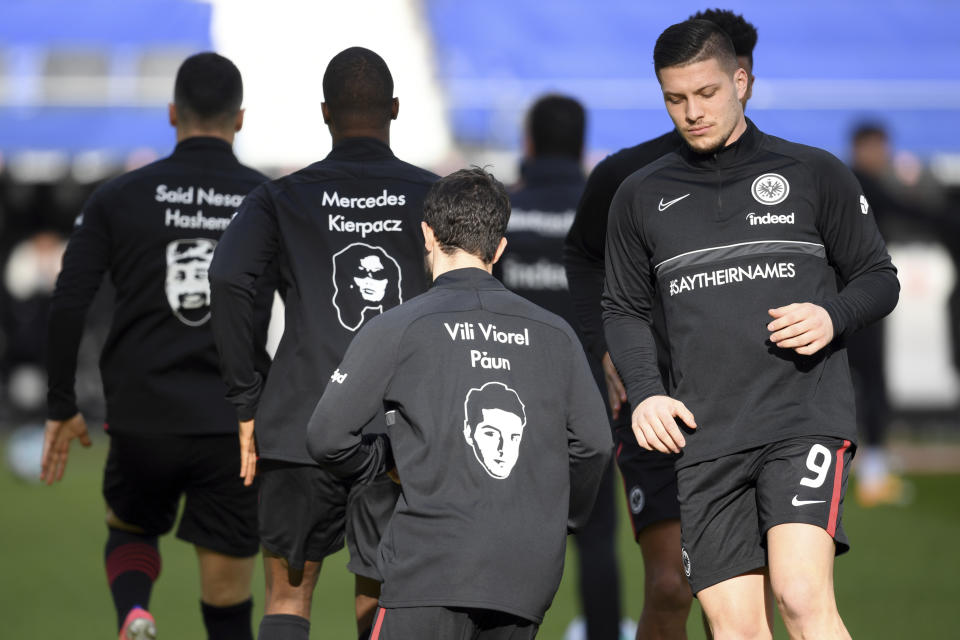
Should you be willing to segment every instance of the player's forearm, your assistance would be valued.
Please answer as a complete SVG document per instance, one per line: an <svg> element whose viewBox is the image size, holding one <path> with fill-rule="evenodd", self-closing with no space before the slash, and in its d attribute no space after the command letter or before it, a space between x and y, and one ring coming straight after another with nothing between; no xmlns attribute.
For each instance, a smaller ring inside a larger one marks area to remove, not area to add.
<svg viewBox="0 0 960 640"><path fill-rule="evenodd" d="M259 347L255 344L254 311L254 291L242 283L231 282L215 276L211 273L210 281L211 291L211 326L220 358L221 373L228 390L226 397L236 409L239 420L244 421L254 419L262 390L263 377L257 370L256 352Z"/></svg>
<svg viewBox="0 0 960 640"><path fill-rule="evenodd" d="M361 433L363 426L348 430L343 428L343 414L339 412L333 413L329 405L322 407L322 399L308 424L307 433L307 451L318 465L339 477L349 478L359 483L368 482L393 468L394 464L389 440L385 434L377 434L365 435Z"/></svg>
<svg viewBox="0 0 960 640"><path fill-rule="evenodd" d="M604 328L611 358L624 383L629 403L634 407L649 396L666 394L657 364L657 349L649 323L639 318L614 312L604 311Z"/></svg>
<svg viewBox="0 0 960 640"><path fill-rule="evenodd" d="M896 269L889 262L885 266L866 273L850 281L839 294L822 304L829 314L833 323L834 335L838 336L851 333L889 314L896 306L899 296L899 282L896 275Z"/></svg>
<svg viewBox="0 0 960 640"><path fill-rule="evenodd" d="M568 521L568 532L574 533L586 524L591 515L602 477L612 455L612 441L609 436L609 429L604 429L610 444L605 450L595 450L589 454L582 453L578 455L570 457L570 501Z"/></svg>
<svg viewBox="0 0 960 640"><path fill-rule="evenodd" d="M585 254L582 249L573 244L568 243L564 249L564 263L569 289L587 350L595 358L599 359L608 351L604 335L601 306L604 278L604 264L602 256L598 262Z"/></svg>

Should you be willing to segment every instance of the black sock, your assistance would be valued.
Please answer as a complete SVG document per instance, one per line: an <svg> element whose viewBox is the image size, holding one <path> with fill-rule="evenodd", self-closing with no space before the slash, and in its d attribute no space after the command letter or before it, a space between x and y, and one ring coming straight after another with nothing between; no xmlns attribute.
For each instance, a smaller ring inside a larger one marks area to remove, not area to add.
<svg viewBox="0 0 960 640"><path fill-rule="evenodd" d="M283 614L273 614L263 616L259 627L258 640L309 640L310 621L300 616Z"/></svg>
<svg viewBox="0 0 960 640"><path fill-rule="evenodd" d="M105 564L108 581L117 614L117 629L121 628L129 611L136 606L148 609L153 584L160 572L161 561L158 549L158 540L156 536L141 535L108 527L108 537L105 549Z"/></svg>
<svg viewBox="0 0 960 640"><path fill-rule="evenodd" d="M252 598L234 605L222 607L214 606L201 601L201 606L204 623L207 632L208 640L253 640L251 620L252 612Z"/></svg>

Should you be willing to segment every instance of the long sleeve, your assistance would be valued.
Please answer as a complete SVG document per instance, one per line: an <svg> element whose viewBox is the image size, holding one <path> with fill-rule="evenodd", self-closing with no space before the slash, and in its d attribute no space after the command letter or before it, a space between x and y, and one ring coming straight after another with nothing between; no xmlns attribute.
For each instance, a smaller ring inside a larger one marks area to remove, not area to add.
<svg viewBox="0 0 960 640"><path fill-rule="evenodd" d="M838 159L831 157L819 172L821 200L818 221L818 227L825 243L828 258L838 273L842 288L836 296L822 302L830 316L837 336L850 333L887 315L897 304L899 293L899 284L896 273L867 201L854 175Z"/></svg>
<svg viewBox="0 0 960 640"><path fill-rule="evenodd" d="M573 531L585 525L591 514L601 479L612 455L613 444L607 420L606 408L594 381L585 356L575 338L571 336L571 352L573 356L571 383L568 390L569 406L567 429L570 475L570 501L568 530Z"/></svg>
<svg viewBox="0 0 960 640"><path fill-rule="evenodd" d="M591 173L579 202L574 220L565 241L563 258L568 284L587 350L599 360L607 350L601 307L604 279L605 248L609 209L612 197L616 190L617 183L606 162L602 162Z"/></svg>
<svg viewBox="0 0 960 640"><path fill-rule="evenodd" d="M107 218L101 204L103 193L98 191L90 198L78 218L66 250L50 308L47 343L48 403L47 415L50 419L63 420L76 414L75 380L78 351L82 336L87 312L102 282L104 274L110 266L110 238Z"/></svg>
<svg viewBox="0 0 960 640"><path fill-rule="evenodd" d="M389 470L393 465L389 442L385 434L365 435L361 431L371 422L384 420L384 395L394 372L399 332L378 317L370 321L351 342L340 365L326 383L326 388L312 415L307 428L307 450L316 462L336 475L366 482Z"/></svg>
<svg viewBox="0 0 960 640"><path fill-rule="evenodd" d="M278 250L279 234L275 217L267 195L261 186L246 197L241 208L223 235L216 249L209 273L212 312L211 324L220 359L222 375L228 388L227 398L235 407L240 420L254 419L265 377L258 368L259 355L263 348L256 322L257 286L259 278L270 269Z"/></svg>
<svg viewBox="0 0 960 640"><path fill-rule="evenodd" d="M651 326L651 312L655 291L648 251L645 247L631 195L633 180L627 180L618 191L611 206L606 251L606 280L602 302L605 334L611 357L624 382L629 402L635 406L649 396L664 394L665 390L657 364L657 349Z"/></svg>

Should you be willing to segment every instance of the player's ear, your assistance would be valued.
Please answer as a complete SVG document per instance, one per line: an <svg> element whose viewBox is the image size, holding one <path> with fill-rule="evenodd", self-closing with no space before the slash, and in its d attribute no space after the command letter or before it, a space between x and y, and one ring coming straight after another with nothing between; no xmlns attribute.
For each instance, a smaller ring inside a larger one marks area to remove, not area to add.
<svg viewBox="0 0 960 640"><path fill-rule="evenodd" d="M326 103L322 101L321 106L321 111L323 120L326 125L331 125L331 118L329 109Z"/></svg>
<svg viewBox="0 0 960 640"><path fill-rule="evenodd" d="M747 92L751 85L749 74L741 67L735 71L734 80L737 92L737 99L742 103L747 96Z"/></svg>
<svg viewBox="0 0 960 640"><path fill-rule="evenodd" d="M424 238L425 248L428 253L433 251L436 241L435 235L433 230L425 221L421 221L421 228Z"/></svg>
<svg viewBox="0 0 960 640"><path fill-rule="evenodd" d="M177 112L176 107L174 103L168 103L168 115L169 123L173 128L177 127L178 121Z"/></svg>
<svg viewBox="0 0 960 640"><path fill-rule="evenodd" d="M391 120L396 120L398 116L399 110L399 100L396 96L392 99L391 112Z"/></svg>
<svg viewBox="0 0 960 640"><path fill-rule="evenodd" d="M241 108L238 112L234 124L234 131L239 132L242 128L244 119L245 109Z"/></svg>
<svg viewBox="0 0 960 640"><path fill-rule="evenodd" d="M494 256L493 260L490 264L495 264L502 256L504 252L507 245L507 241L506 237L502 237L499 243Z"/></svg>

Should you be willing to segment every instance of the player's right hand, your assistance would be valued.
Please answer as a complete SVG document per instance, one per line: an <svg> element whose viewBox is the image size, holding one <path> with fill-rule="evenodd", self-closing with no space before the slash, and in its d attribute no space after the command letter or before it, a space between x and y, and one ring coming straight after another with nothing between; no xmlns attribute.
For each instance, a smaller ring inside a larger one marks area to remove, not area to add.
<svg viewBox="0 0 960 640"><path fill-rule="evenodd" d="M239 421L239 438L241 457L241 465L240 476L243 480L244 487L252 485L256 472L257 455L254 434L254 420Z"/></svg>
<svg viewBox="0 0 960 640"><path fill-rule="evenodd" d="M627 403L627 396L625 388L608 352L605 352L602 359L602 366L605 378L612 418L615 420L619 417L620 410L623 404Z"/></svg>
<svg viewBox="0 0 960 640"><path fill-rule="evenodd" d="M68 461L70 442L77 437L84 447L90 447L92 443L89 436L88 429L82 414L78 413L66 420L47 420L45 426L42 460L41 480L49 485L62 479Z"/></svg>
<svg viewBox="0 0 960 640"><path fill-rule="evenodd" d="M648 397L637 406L632 415L632 428L639 445L647 450L655 450L665 453L678 453L685 445L685 439L674 418L680 418L688 427L693 429L697 427L693 414L682 402L667 396L657 395Z"/></svg>

